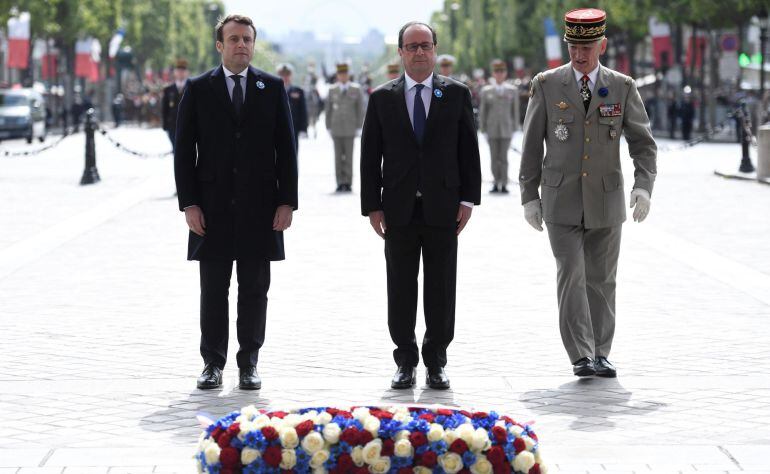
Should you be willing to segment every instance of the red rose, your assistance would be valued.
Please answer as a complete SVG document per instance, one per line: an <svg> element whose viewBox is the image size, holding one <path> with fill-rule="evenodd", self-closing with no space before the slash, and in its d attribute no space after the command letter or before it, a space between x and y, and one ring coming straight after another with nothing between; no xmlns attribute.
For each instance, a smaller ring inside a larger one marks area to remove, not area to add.
<svg viewBox="0 0 770 474"><path fill-rule="evenodd" d="M424 445L428 442L427 438L424 433L417 431L409 434L409 440L412 445L416 448Z"/></svg>
<svg viewBox="0 0 770 474"><path fill-rule="evenodd" d="M379 419L392 419L393 415L393 414L387 411L377 409L373 409L369 411L371 415Z"/></svg>
<svg viewBox="0 0 770 474"><path fill-rule="evenodd" d="M499 466L494 466L494 474L510 474L512 473L512 469L510 464L509 463L505 463Z"/></svg>
<svg viewBox="0 0 770 474"><path fill-rule="evenodd" d="M313 421L309 420L307 420L300 423L298 424L295 429L298 435L298 436L302 437L306 435L313 429L314 425Z"/></svg>
<svg viewBox="0 0 770 474"><path fill-rule="evenodd" d="M516 422L508 416L506 415L505 415L501 417L501 419L508 423L512 424L516 424Z"/></svg>
<svg viewBox="0 0 770 474"><path fill-rule="evenodd" d="M264 450L263 457L264 461L269 465L273 467L278 467L282 460L281 448L277 446L270 446Z"/></svg>
<svg viewBox="0 0 770 474"><path fill-rule="evenodd" d="M528 472L528 474L541 474L539 464L535 464Z"/></svg>
<svg viewBox="0 0 770 474"><path fill-rule="evenodd" d="M339 410L337 414L337 416L340 416L346 419L348 419L352 418L352 414L350 412L342 410Z"/></svg>
<svg viewBox="0 0 770 474"><path fill-rule="evenodd" d="M337 459L337 468L343 473L347 473L354 465L353 461L350 455L346 453L342 453Z"/></svg>
<svg viewBox="0 0 770 474"><path fill-rule="evenodd" d="M471 474L471 471L469 469L465 468L464 468L460 470L458 474Z"/></svg>
<svg viewBox="0 0 770 474"><path fill-rule="evenodd" d="M225 431L218 427L212 432L211 436L214 440L218 440L219 436Z"/></svg>
<svg viewBox="0 0 770 474"><path fill-rule="evenodd" d="M452 416L453 415L453 411L449 409L441 409L441 408L436 411L438 415L448 416Z"/></svg>
<svg viewBox="0 0 770 474"><path fill-rule="evenodd" d="M220 455L220 461L224 469L225 468L235 469L240 467L240 456L239 452L236 448L230 447L226 447L221 450Z"/></svg>
<svg viewBox="0 0 770 474"><path fill-rule="evenodd" d="M363 431L359 432L358 439L358 444L363 445L365 445L374 439L373 435L368 431Z"/></svg>
<svg viewBox="0 0 770 474"><path fill-rule="evenodd" d="M507 441L507 434L506 430L502 427L498 426L494 426L491 431L495 439L498 443L503 444Z"/></svg>
<svg viewBox="0 0 770 474"><path fill-rule="evenodd" d="M340 436L340 440L352 446L358 445L359 434L359 430L354 427L349 427L342 431Z"/></svg>
<svg viewBox="0 0 770 474"><path fill-rule="evenodd" d="M224 467L219 470L220 474L235 474L235 470L231 468L224 468Z"/></svg>
<svg viewBox="0 0 770 474"><path fill-rule="evenodd" d="M414 471L412 467L402 467L396 472L399 474L413 474Z"/></svg>
<svg viewBox="0 0 770 474"><path fill-rule="evenodd" d="M488 414L485 412L475 412L472 417L473 419L477 419L484 418L488 417Z"/></svg>
<svg viewBox="0 0 770 474"><path fill-rule="evenodd" d="M428 450L424 452L421 456L419 464L428 468L431 468L435 466L437 462L437 454L433 451Z"/></svg>
<svg viewBox="0 0 770 474"><path fill-rule="evenodd" d="M467 450L468 452L468 447L467 443L463 440L458 438L450 444L449 451L450 451L462 456Z"/></svg>
<svg viewBox="0 0 770 474"><path fill-rule="evenodd" d="M337 415L337 414L340 410L333 408L329 407L331 408L327 408L326 411L328 413L333 417Z"/></svg>
<svg viewBox="0 0 770 474"><path fill-rule="evenodd" d="M381 452L382 456L384 456L388 457L393 455L395 442L391 439L387 439L385 440L384 440Z"/></svg>
<svg viewBox="0 0 770 474"><path fill-rule="evenodd" d="M288 414L286 412L278 411L274 412L271 412L266 415L269 417L274 417L282 419Z"/></svg>
<svg viewBox="0 0 770 474"><path fill-rule="evenodd" d="M486 453L487 458L494 467L497 467L505 464L506 458L504 450L501 446L492 446Z"/></svg>
<svg viewBox="0 0 770 474"><path fill-rule="evenodd" d="M473 417L471 416L473 415L469 412L465 410L460 410L459 413L469 418Z"/></svg>
<svg viewBox="0 0 770 474"><path fill-rule="evenodd" d="M534 432L530 431L528 434L529 437L536 441L538 441L538 437L537 436Z"/></svg>
<svg viewBox="0 0 770 474"><path fill-rule="evenodd" d="M237 423L233 423L229 428L228 426L227 433L228 433L232 436L236 436L239 434L240 430L240 424L236 422Z"/></svg>
<svg viewBox="0 0 770 474"><path fill-rule="evenodd" d="M231 441L232 437L229 433L225 432L226 433L221 434L218 440L217 441L218 446L223 449L229 446Z"/></svg>
<svg viewBox="0 0 770 474"><path fill-rule="evenodd" d="M526 450L526 445L523 439L521 438L516 438L513 444L514 447L517 454L525 450Z"/></svg>
<svg viewBox="0 0 770 474"><path fill-rule="evenodd" d="M417 418L425 420L429 423L433 423L435 419L435 417L433 414L429 413L424 413Z"/></svg>
<svg viewBox="0 0 770 474"><path fill-rule="evenodd" d="M357 467L353 470L353 474L369 474L369 471L367 467L365 466L360 466L362 467Z"/></svg>
<svg viewBox="0 0 770 474"><path fill-rule="evenodd" d="M272 441L273 440L278 439L279 435L277 431L271 426L266 426L261 429L261 431L263 435L268 441Z"/></svg>

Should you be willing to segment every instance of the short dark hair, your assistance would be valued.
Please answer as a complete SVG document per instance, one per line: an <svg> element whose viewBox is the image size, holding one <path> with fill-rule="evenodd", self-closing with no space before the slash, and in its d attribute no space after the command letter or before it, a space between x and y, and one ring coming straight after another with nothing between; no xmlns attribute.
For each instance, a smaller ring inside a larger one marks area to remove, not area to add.
<svg viewBox="0 0 770 474"><path fill-rule="evenodd" d="M432 37L434 45L437 45L437 36L435 30L429 25L423 22L416 21L412 21L407 23L399 30L398 39L398 47L403 49L403 37L405 32L409 27L417 25L421 25L427 27L430 31L432 33Z"/></svg>
<svg viewBox="0 0 770 474"><path fill-rule="evenodd" d="M252 21L249 17L242 15L235 14L231 14L224 17L220 18L215 28L216 32L216 40L222 42L223 42L223 31L224 25L232 21L238 23L249 26L251 27L254 33L254 39L256 39L257 32L255 27Z"/></svg>

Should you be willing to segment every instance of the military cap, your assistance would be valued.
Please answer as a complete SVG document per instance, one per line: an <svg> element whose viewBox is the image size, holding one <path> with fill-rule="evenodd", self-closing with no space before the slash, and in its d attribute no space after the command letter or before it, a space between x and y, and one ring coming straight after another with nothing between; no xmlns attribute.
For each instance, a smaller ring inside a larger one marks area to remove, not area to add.
<svg viewBox="0 0 770 474"><path fill-rule="evenodd" d="M507 67L506 62L500 59L494 59L491 63L491 68L493 72L503 71L507 71Z"/></svg>
<svg viewBox="0 0 770 474"><path fill-rule="evenodd" d="M564 41L570 43L590 43L604 38L606 27L606 14L603 10L592 8L572 9L564 15L565 29Z"/></svg>
<svg viewBox="0 0 770 474"><path fill-rule="evenodd" d="M349 71L349 65L346 63L337 63L336 66L336 72L339 73L348 73Z"/></svg>
<svg viewBox="0 0 770 474"><path fill-rule="evenodd" d="M441 66L452 66L455 64L456 60L452 55L446 54L441 54L437 59L438 64Z"/></svg>
<svg viewBox="0 0 770 474"><path fill-rule="evenodd" d="M391 63L387 65L387 73L390 74L396 74L400 73L400 65L397 63Z"/></svg>
<svg viewBox="0 0 770 474"><path fill-rule="evenodd" d="M277 69L277 73L280 75L289 75L293 73L294 72L294 68L291 64L287 63L283 63L278 65Z"/></svg>
<svg viewBox="0 0 770 474"><path fill-rule="evenodd" d="M178 58L175 62L175 66L174 64L175 69L188 69L188 62L186 59L182 58Z"/></svg>

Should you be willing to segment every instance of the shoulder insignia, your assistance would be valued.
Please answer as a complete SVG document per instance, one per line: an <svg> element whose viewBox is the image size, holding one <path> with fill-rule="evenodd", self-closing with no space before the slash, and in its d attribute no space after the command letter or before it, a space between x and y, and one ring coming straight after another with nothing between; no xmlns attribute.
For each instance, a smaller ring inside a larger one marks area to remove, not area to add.
<svg viewBox="0 0 770 474"><path fill-rule="evenodd" d="M539 81L544 82L545 82L546 79L544 74L542 73L540 73L536 76Z"/></svg>

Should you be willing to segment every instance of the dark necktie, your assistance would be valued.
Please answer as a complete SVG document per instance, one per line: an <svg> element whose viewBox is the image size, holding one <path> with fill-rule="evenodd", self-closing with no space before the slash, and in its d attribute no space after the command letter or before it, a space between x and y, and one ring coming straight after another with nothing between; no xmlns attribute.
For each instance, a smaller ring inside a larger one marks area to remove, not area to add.
<svg viewBox="0 0 770 474"><path fill-rule="evenodd" d="M243 91L240 80L241 76L236 74L236 75L229 76L234 80L235 85L233 89L232 98L233 105L237 116L240 117L240 115L243 103Z"/></svg>
<svg viewBox="0 0 770 474"><path fill-rule="evenodd" d="M592 94L589 87L589 77L586 75L584 75L581 80L580 94L582 98L586 112L588 111L589 105L591 101Z"/></svg>
<svg viewBox="0 0 770 474"><path fill-rule="evenodd" d="M422 143L426 120L426 114L423 99L422 101L421 90L425 87L422 83L415 86L415 95L413 111L413 129L418 142L422 145Z"/></svg>

